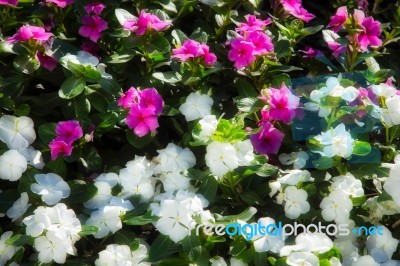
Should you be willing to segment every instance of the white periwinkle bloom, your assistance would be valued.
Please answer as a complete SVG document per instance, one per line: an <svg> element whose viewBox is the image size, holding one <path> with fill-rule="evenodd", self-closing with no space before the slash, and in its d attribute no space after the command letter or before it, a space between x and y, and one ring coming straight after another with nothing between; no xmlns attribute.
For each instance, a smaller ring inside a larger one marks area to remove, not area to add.
<svg viewBox="0 0 400 266"><path fill-rule="evenodd" d="M156 167L156 172L158 173L167 172L171 172L184 171L192 167L196 164L196 158L192 151L187 148L182 148L172 143L169 143L166 148L161 150L156 151L160 154L154 160L159 163Z"/></svg>
<svg viewBox="0 0 400 266"><path fill-rule="evenodd" d="M163 187L165 191L169 191L178 190L180 189L185 190L189 189L190 185L190 179L183 175L179 172L169 172L165 174L161 174L160 179L163 184Z"/></svg>
<svg viewBox="0 0 400 266"><path fill-rule="evenodd" d="M0 179L2 179L12 181L16 181L20 179L22 175L27 169L27 161L25 157L21 155L18 151L14 150L9 150L4 153L4 154L0 156Z"/></svg>
<svg viewBox="0 0 400 266"><path fill-rule="evenodd" d="M12 207L7 210L7 216L12 219L12 223L13 222L22 216L32 204L28 203L29 201L28 193L24 192L21 195L21 197L15 201Z"/></svg>
<svg viewBox="0 0 400 266"><path fill-rule="evenodd" d="M290 186L285 189L284 193L285 201L285 208L284 206L286 218L287 217L291 219L295 219L297 218L302 214L303 214L307 213L310 209L310 205L307 200L308 195L306 191L302 189L298 189L294 186Z"/></svg>
<svg viewBox="0 0 400 266"><path fill-rule="evenodd" d="M252 145L250 140L248 139L246 140L234 143L233 146L235 149L236 153L235 153L237 160L239 166L247 166L254 160L255 156L253 152L253 145Z"/></svg>
<svg viewBox="0 0 400 266"><path fill-rule="evenodd" d="M29 165L30 165L38 169L43 169L44 165L42 154L39 150L35 150L32 146L30 146L27 148L19 149L18 152L25 157Z"/></svg>
<svg viewBox="0 0 400 266"><path fill-rule="evenodd" d="M288 257L286 261L287 264L293 266L297 266L301 265L308 266L319 266L319 261L318 257L313 254L309 252L292 252Z"/></svg>
<svg viewBox="0 0 400 266"><path fill-rule="evenodd" d="M364 191L362 186L362 182L358 179L357 179L350 173L345 174L347 175L341 176L337 176L332 179L334 181L331 186L333 190L340 190L346 194L353 197L360 197L364 195Z"/></svg>
<svg viewBox="0 0 400 266"><path fill-rule="evenodd" d="M400 96L396 95L394 96L386 99L385 101L387 108L388 109L381 109L381 113L382 117L381 118L383 122L386 126L391 127L395 125L399 125L400 123Z"/></svg>
<svg viewBox="0 0 400 266"><path fill-rule="evenodd" d="M147 253L147 248L144 244L139 244L139 246L136 250L132 251L129 246L125 245L109 244L104 251L99 252L99 258L95 262L95 266L103 266L114 265L123 266L121 265L128 266L149 266L152 264L145 261L148 257Z"/></svg>
<svg viewBox="0 0 400 266"><path fill-rule="evenodd" d="M214 266L227 266L227 264L224 259L225 258L218 256L216 256L210 259L211 264L209 265Z"/></svg>
<svg viewBox="0 0 400 266"><path fill-rule="evenodd" d="M34 243L34 247L39 253L38 258L41 263L49 263L52 261L61 264L65 263L67 254L76 255L71 248L72 244L70 239L63 238L65 237L52 231L48 231L45 236L41 236L35 239Z"/></svg>
<svg viewBox="0 0 400 266"><path fill-rule="evenodd" d="M32 192L41 196L42 201L49 205L54 205L58 203L61 199L66 198L70 195L70 188L68 184L58 175L54 173L49 173L47 174L36 174L35 179L37 183L32 183L31 188Z"/></svg>
<svg viewBox="0 0 400 266"><path fill-rule="evenodd" d="M206 163L210 170L212 174L218 177L221 177L226 174L226 173L235 169L239 166L238 159L236 155L236 151L234 146L229 143L225 143L219 142L214 141L208 145L206 149L207 151L205 157Z"/></svg>
<svg viewBox="0 0 400 266"><path fill-rule="evenodd" d="M69 53L61 58L60 62L62 66L68 69L72 72L77 75L81 75L81 73L77 73L72 70L68 67L68 62L79 65L87 67L89 67L93 70L97 71L101 76L103 78L108 79L112 79L111 75L105 72L105 64L101 63L99 65L99 59L91 54L85 51L79 51L77 55L73 55Z"/></svg>
<svg viewBox="0 0 400 266"><path fill-rule="evenodd" d="M352 202L347 194L339 190L333 190L328 196L324 198L320 204L320 208L322 209L322 216L325 221L331 221L333 220L337 223L348 221L350 214L351 209L352 210L353 206Z"/></svg>
<svg viewBox="0 0 400 266"><path fill-rule="evenodd" d="M279 155L279 161L284 165L289 165L293 164L293 168L295 169L299 169L303 168L306 164L307 160L309 159L309 155L305 152L304 151L300 151L298 152L293 152L289 154L283 153Z"/></svg>
<svg viewBox="0 0 400 266"><path fill-rule="evenodd" d="M396 163L391 168L389 173L389 177L386 181L383 187L385 191L389 194L398 205L400 205L400 190L398 189L400 185L400 163Z"/></svg>
<svg viewBox="0 0 400 266"><path fill-rule="evenodd" d="M218 121L215 115L206 115L208 116L204 116L200 121L199 119L199 123L201 127L200 137L204 139L207 139L211 137L217 129Z"/></svg>
<svg viewBox="0 0 400 266"><path fill-rule="evenodd" d="M334 128L335 129L331 128L327 131L322 133L314 138L321 144L323 148L323 152L321 154L325 156L330 158L336 156L336 155L345 158L350 157L353 151L354 142L355 142L350 133L346 130L345 125L341 123Z"/></svg>
<svg viewBox="0 0 400 266"><path fill-rule="evenodd" d="M369 252L368 253L373 257L375 261L379 263L383 263L389 261L396 250L400 241L392 237L392 232L382 225L380 226L383 230L382 235L377 234L374 236L368 236L366 244L367 248Z"/></svg>
<svg viewBox="0 0 400 266"><path fill-rule="evenodd" d="M100 181L98 181L94 183L94 185L97 189L97 191L93 198L83 204L86 208L91 209L99 209L107 205L112 197L112 187L109 183Z"/></svg>
<svg viewBox="0 0 400 266"><path fill-rule="evenodd" d="M180 106L179 110L185 117L188 122L191 121L201 118L211 114L211 108L213 103L213 99L209 96L205 94L201 94L198 92L194 92L196 93L190 93L186 99L185 103Z"/></svg>
<svg viewBox="0 0 400 266"><path fill-rule="evenodd" d="M351 266L380 266L380 264L375 261L374 258L369 255L364 255L366 256L360 256L356 261L351 264Z"/></svg>
<svg viewBox="0 0 400 266"><path fill-rule="evenodd" d="M388 98L396 95L397 91L398 90L394 87L386 83L381 83L378 85L373 85L371 86L373 93L377 95L378 96Z"/></svg>
<svg viewBox="0 0 400 266"><path fill-rule="evenodd" d="M274 229L270 227L269 229L268 227L268 232L265 232L265 235L258 234L251 240L255 241L253 243L255 251L261 253L268 251L272 252L277 253L281 250L285 243L281 236L276 233L278 232L274 232ZM269 217L264 217L266 218L261 218L257 221L263 225L264 226L275 225L275 220Z"/></svg>
<svg viewBox="0 0 400 266"><path fill-rule="evenodd" d="M34 130L34 124L31 118L23 116L19 117L8 115L3 115L0 119L0 140L5 143L6 143L9 149L17 149L15 150L26 148L33 143L36 138L36 134Z"/></svg>
<svg viewBox="0 0 400 266"><path fill-rule="evenodd" d="M279 172L287 174L282 176L278 178L277 177L277 181L282 184L292 185L295 186L299 183L310 181L314 180L313 179L311 176L310 172L306 170L289 170L287 171L281 171Z"/></svg>
<svg viewBox="0 0 400 266"><path fill-rule="evenodd" d="M302 233L296 236L295 245L288 245L284 247L280 250L280 256L288 256L294 252L308 252L313 253L311 252L323 253L329 251L333 247L333 243L331 239L326 235L322 233Z"/></svg>
<svg viewBox="0 0 400 266"><path fill-rule="evenodd" d="M5 265L7 261L11 259L18 250L20 248L14 247L16 246L6 244L6 241L12 237L13 232L11 231L7 231L3 233L0 238L0 265Z"/></svg>
<svg viewBox="0 0 400 266"><path fill-rule="evenodd" d="M92 212L90 217L86 222L87 225L93 225L99 227L99 231L93 235L97 239L106 237L110 232L114 233L122 228L122 224L120 216L126 212L123 208L115 206L106 206L99 210Z"/></svg>

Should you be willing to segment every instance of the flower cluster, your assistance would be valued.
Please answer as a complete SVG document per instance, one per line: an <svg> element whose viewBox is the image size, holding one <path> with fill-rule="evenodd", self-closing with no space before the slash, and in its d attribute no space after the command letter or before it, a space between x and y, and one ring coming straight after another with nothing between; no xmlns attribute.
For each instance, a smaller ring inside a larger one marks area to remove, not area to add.
<svg viewBox="0 0 400 266"><path fill-rule="evenodd" d="M315 15L311 14L307 10L303 8L302 4L302 0L280 0L280 4L281 3L284 10L289 14L305 22L308 22L315 18Z"/></svg>
<svg viewBox="0 0 400 266"><path fill-rule="evenodd" d="M100 39L102 31L108 29L108 25L107 21L101 18L100 16L102 12L106 5L99 3L92 3L85 6L84 8L87 14L87 15L83 16L82 21L83 26L80 27L79 32L80 35L87 38L96 43Z"/></svg>
<svg viewBox="0 0 400 266"><path fill-rule="evenodd" d="M185 62L189 60L195 60L196 58L200 58L202 62L204 62L205 65L210 66L214 65L217 59L215 55L209 51L209 47L207 44L201 43L198 42L194 40L188 39L189 40L185 40L183 44L179 47L172 50L172 58L175 58L183 62Z"/></svg>
<svg viewBox="0 0 400 266"><path fill-rule="evenodd" d="M139 17L135 17L131 15L126 21L124 21L122 25L124 29L129 31L135 33L135 35L141 36L148 32L150 30L160 31L164 30L171 25L171 23L166 21L163 21L155 15L148 13L143 10L139 13Z"/></svg>
<svg viewBox="0 0 400 266"><path fill-rule="evenodd" d="M158 121L158 117L163 112L164 102L161 96L155 88L147 88L140 90L131 87L120 97L118 101L118 105L128 110L129 110L126 119L126 123L130 129L132 129L135 135L142 137L146 135L150 132L154 132L159 126Z"/></svg>
<svg viewBox="0 0 400 266"><path fill-rule="evenodd" d="M64 121L60 122L56 125L55 132L57 136L49 143L49 147L51 152L51 159L56 160L59 155L68 156L72 154L74 146L74 142L82 137L83 137L83 132L82 128L77 120L70 120L68 121Z"/></svg>

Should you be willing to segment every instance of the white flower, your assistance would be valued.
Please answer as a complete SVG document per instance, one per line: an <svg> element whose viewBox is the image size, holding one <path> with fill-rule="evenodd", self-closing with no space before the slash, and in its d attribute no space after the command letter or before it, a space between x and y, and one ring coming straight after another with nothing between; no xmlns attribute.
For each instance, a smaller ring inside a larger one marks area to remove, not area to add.
<svg viewBox="0 0 400 266"><path fill-rule="evenodd" d="M172 172L183 171L188 169L192 167L196 164L196 158L192 151L187 148L182 148L172 143L169 143L166 148L162 150L158 150L159 155L154 159L159 163L156 168L157 173L168 172Z"/></svg>
<svg viewBox="0 0 400 266"><path fill-rule="evenodd" d="M277 181L282 184L292 185L295 186L299 183L304 182L311 181L313 180L309 171L305 170L290 170L288 171L280 171L283 173L287 173L287 174L281 177L277 178Z"/></svg>
<svg viewBox="0 0 400 266"><path fill-rule="evenodd" d="M235 153L237 160L239 166L247 166L253 161L255 156L253 152L253 145L252 145L250 140L248 139L246 140L234 143L233 146L235 149L236 153Z"/></svg>
<svg viewBox="0 0 400 266"><path fill-rule="evenodd" d="M51 221L49 217L48 218L47 208L42 206L39 206L34 212L34 214L24 218L23 222L26 226L26 234L31 236L33 237L37 237L43 233L43 231L51 226Z"/></svg>
<svg viewBox="0 0 400 266"><path fill-rule="evenodd" d="M373 259L374 258L368 255L364 255L366 256L360 256L355 262L350 265L352 266L381 266Z"/></svg>
<svg viewBox="0 0 400 266"><path fill-rule="evenodd" d="M399 125L400 123L400 96L396 95L396 96L389 98L388 97L385 101L387 108L388 109L381 109L382 119L384 124L390 127L394 125Z"/></svg>
<svg viewBox="0 0 400 266"><path fill-rule="evenodd" d="M121 194L123 198L128 198L135 195L139 195L142 201L148 201L154 196L155 182L154 178L150 177L146 177L139 172L131 172L126 168L120 170L120 180L122 188Z"/></svg>
<svg viewBox="0 0 400 266"><path fill-rule="evenodd" d="M62 198L67 198L70 194L70 188L66 182L58 175L54 173L49 173L47 174L36 174L35 179L37 183L32 184L31 187L32 192L41 196L42 201L49 205L54 205L58 203Z"/></svg>
<svg viewBox="0 0 400 266"><path fill-rule="evenodd" d="M71 240L60 237L60 234L54 233L56 232L48 231L45 236L41 236L35 239L34 243L34 247L39 253L38 258L41 263L49 263L54 260L57 263L62 264L66 262L66 257L69 252L70 246L72 245Z"/></svg>
<svg viewBox="0 0 400 266"><path fill-rule="evenodd" d="M398 205L400 205L400 190L398 189L400 186L400 163L396 163L393 167L392 166L389 173L389 177L386 181L383 187L385 191L389 194Z"/></svg>
<svg viewBox="0 0 400 266"><path fill-rule="evenodd" d="M338 176L333 178L332 189L335 190L340 190L344 192L346 194L353 197L360 197L364 195L364 191L362 186L362 182L358 179L357 179L350 173L348 173L344 176Z"/></svg>
<svg viewBox="0 0 400 266"><path fill-rule="evenodd" d="M108 183L112 188L120 182L119 176L115 173L103 173L96 177L95 182L104 182ZM129 165L129 162L128 163Z"/></svg>
<svg viewBox="0 0 400 266"><path fill-rule="evenodd" d="M309 155L305 152L304 151L300 151L298 152L293 152L289 154L283 153L279 155L279 161L284 165L289 165L293 164L293 168L295 169L299 169L303 168L306 164L307 160L309 159Z"/></svg>
<svg viewBox="0 0 400 266"><path fill-rule="evenodd" d="M239 259L235 258L231 258L230 261L230 266L247 266L248 264Z"/></svg>
<svg viewBox="0 0 400 266"><path fill-rule="evenodd" d="M307 266L319 266L319 261L318 257L311 253L307 252L294 252L287 258L286 262L288 265L295 266L300 266L298 265Z"/></svg>
<svg viewBox="0 0 400 266"><path fill-rule="evenodd" d="M99 227L99 231L93 235L96 238L103 238L109 234L110 232L114 233L122 228L122 223L120 217L123 211L121 207L111 206L106 206L99 210L93 212L89 218L86 222L87 225L93 225Z"/></svg>
<svg viewBox="0 0 400 266"><path fill-rule="evenodd" d="M206 149L207 151L205 157L206 163L210 170L212 174L218 177L221 177L226 174L226 173L235 169L239 166L238 160L235 149L231 144L227 143L223 143L215 141L208 145Z"/></svg>
<svg viewBox="0 0 400 266"><path fill-rule="evenodd" d="M186 99L185 103L180 106L179 110L185 117L188 122L191 121L201 118L211 114L211 108L213 103L213 99L209 96L204 94L200 94L199 92L194 92L196 93L190 93Z"/></svg>
<svg viewBox="0 0 400 266"><path fill-rule="evenodd" d="M334 190L326 197L321 201L320 207L322 210L322 216L325 221L330 221L334 220L337 224L348 220L353 206L352 202L347 194L339 190Z"/></svg>
<svg viewBox="0 0 400 266"><path fill-rule="evenodd" d="M268 251L272 252L277 253L281 250L284 245L284 241L280 235L275 235L273 234L277 232L274 232L273 228L270 228L269 230L264 233L262 233L266 235L257 234L253 240L255 241L253 243L255 251L261 253ZM264 217L266 218L261 218L257 221L260 223L264 226L275 225L275 220L269 217Z"/></svg>
<svg viewBox="0 0 400 266"><path fill-rule="evenodd" d="M190 179L186 177L178 172L168 172L170 173L162 174L160 177L161 182L162 180L164 190L166 191L184 189L188 189L190 186Z"/></svg>
<svg viewBox="0 0 400 266"><path fill-rule="evenodd" d="M310 209L310 205L307 200L308 195L306 191L302 189L298 189L294 186L290 186L285 189L284 193L285 197L285 216L291 219L294 219L298 218L301 214L303 214L307 213Z"/></svg>
<svg viewBox="0 0 400 266"><path fill-rule="evenodd" d="M93 198L83 204L86 208L91 209L98 209L103 207L107 205L112 196L111 192L112 188L112 187L109 183L100 181L95 181L94 185L97 189L97 191Z"/></svg>
<svg viewBox="0 0 400 266"><path fill-rule="evenodd" d="M283 247L280 251L280 256L287 256L295 252L314 252L323 253L329 251L333 247L333 243L330 238L326 235L322 233L302 233L296 236L295 245L287 246Z"/></svg>
<svg viewBox="0 0 400 266"><path fill-rule="evenodd" d="M122 245L112 244L107 246L105 250L101 251L99 254L99 258L95 261L95 265L98 266L118 265L119 266L148 266L152 265L148 262L145 262L148 256L147 253L147 248L144 244L139 244L139 246L135 251L131 251L128 245Z"/></svg>
<svg viewBox="0 0 400 266"><path fill-rule="evenodd" d="M145 157L137 156L135 156L134 160L128 161L126 164L126 169L131 173L135 173L133 174L139 175L145 178L150 178L154 173L154 167L156 166Z"/></svg>
<svg viewBox="0 0 400 266"><path fill-rule="evenodd" d="M217 129L218 121L215 115L206 115L208 116L204 116L200 121L199 119L199 123L201 127L200 137L203 139L207 139L211 137Z"/></svg>
<svg viewBox="0 0 400 266"><path fill-rule="evenodd" d="M323 35L323 38L326 43L336 42L337 39L341 37L340 36L331 30L324 30L322 31Z"/></svg>
<svg viewBox="0 0 400 266"><path fill-rule="evenodd" d="M396 88L385 83L381 83L378 85L373 85L371 86L373 93L377 95L378 96L388 98L396 95L397 91L397 89Z"/></svg>
<svg viewBox="0 0 400 266"><path fill-rule="evenodd" d="M18 151L14 150L9 150L4 153L4 154L0 156L0 179L2 179L11 181L15 181L20 179L22 175L27 169L27 161L24 156L21 155Z"/></svg>
<svg viewBox="0 0 400 266"><path fill-rule="evenodd" d="M73 55L69 53L61 58L60 61L61 65L68 69L72 72L77 75L80 75L81 73L73 71L68 65L68 62L79 65L87 67L90 67L91 69L96 71L101 74L102 77L106 79L110 79L113 77L109 74L105 72L105 65L103 64L99 64L99 59L91 54L85 51L79 51L77 55Z"/></svg>
<svg viewBox="0 0 400 266"><path fill-rule="evenodd" d="M8 115L3 115L0 119L0 140L5 143L6 143L9 149L17 149L15 150L26 148L33 143L36 138L36 134L34 130L34 124L31 118L23 116L19 117Z"/></svg>
<svg viewBox="0 0 400 266"><path fill-rule="evenodd" d="M396 250L400 241L392 237L392 232L382 225L380 226L382 229L382 235L377 234L374 236L368 236L366 244L367 248L369 252L368 253L373 257L375 261L379 263L383 263L390 260L393 254Z"/></svg>
<svg viewBox="0 0 400 266"><path fill-rule="evenodd" d="M318 152L322 155L330 158L334 156L340 156L344 158L350 157L353 151L354 141L351 136L349 132L346 131L344 124L340 123L335 129L331 128L327 131L322 133L314 138L323 146L323 152Z"/></svg>
<svg viewBox="0 0 400 266"><path fill-rule="evenodd" d="M29 200L28 195L26 192L23 192L20 198L14 202L13 206L7 210L7 216L12 219L12 223L13 222L22 216L32 204L28 203ZM0 264L1 266L1 262Z"/></svg>
<svg viewBox="0 0 400 266"><path fill-rule="evenodd" d="M209 265L214 266L227 266L227 264L224 259L225 258L223 258L219 256L216 256L211 259L210 260L211 264Z"/></svg>
<svg viewBox="0 0 400 266"><path fill-rule="evenodd" d="M123 198L116 196L114 196L110 199L109 204L111 206L119 207L121 210L121 214L125 214L128 211L130 211L134 209L133 205L132 204L129 200L124 200Z"/></svg>
<svg viewBox="0 0 400 266"><path fill-rule="evenodd" d="M13 232L11 231L7 231L3 233L0 238L0 265L5 265L7 261L11 259L18 250L20 248L14 247L16 246L6 244L5 242L12 237Z"/></svg>
<svg viewBox="0 0 400 266"><path fill-rule="evenodd" d="M43 169L44 165L42 154L39 150L35 150L32 146L30 146L27 148L19 149L18 152L25 157L29 165L30 165L38 169Z"/></svg>

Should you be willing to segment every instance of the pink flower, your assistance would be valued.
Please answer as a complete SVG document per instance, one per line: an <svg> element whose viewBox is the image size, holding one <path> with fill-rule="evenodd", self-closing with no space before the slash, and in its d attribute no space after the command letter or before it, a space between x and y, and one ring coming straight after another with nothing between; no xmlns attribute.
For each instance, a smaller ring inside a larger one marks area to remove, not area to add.
<svg viewBox="0 0 400 266"><path fill-rule="evenodd" d="M291 15L303 21L308 22L315 18L315 15L308 13L308 11L302 7L302 1L300 0L280 0L280 2L283 6L284 10L290 14Z"/></svg>
<svg viewBox="0 0 400 266"><path fill-rule="evenodd" d="M361 26L363 30L361 33L357 34L357 38L359 46L362 51L367 51L369 46L373 47L374 48L380 47L382 45L382 41L379 37L381 33L381 26L380 22L375 20L371 17L367 17L362 21Z"/></svg>
<svg viewBox="0 0 400 266"><path fill-rule="evenodd" d="M75 1L73 0L46 0L47 3L53 3L59 7L64 8L69 5L73 3Z"/></svg>
<svg viewBox="0 0 400 266"><path fill-rule="evenodd" d="M138 102L140 109L148 109L153 111L155 115L159 115L163 112L164 103L163 99L160 94L159 94L155 88L148 88L141 90L139 93L139 102Z"/></svg>
<svg viewBox="0 0 400 266"><path fill-rule="evenodd" d="M358 8L365 11L366 10L368 9L368 4L369 6L368 0L355 0L355 2Z"/></svg>
<svg viewBox="0 0 400 266"><path fill-rule="evenodd" d="M239 37L232 40L230 44L231 48L228 54L229 61L230 60L234 62L234 66L238 69L249 66L250 65L254 62L256 58L254 53L255 49L254 45L250 42L246 41L242 38Z"/></svg>
<svg viewBox="0 0 400 266"><path fill-rule="evenodd" d="M273 88L267 89L265 91L266 96L260 98L264 99L267 98L268 108L262 112L268 113L265 116L269 118L270 121L273 120L281 121L285 123L290 123L296 115L296 110L299 106L300 98L294 95L293 94L290 89L287 88L283 82L281 88L277 89Z"/></svg>
<svg viewBox="0 0 400 266"><path fill-rule="evenodd" d="M79 32L81 36L89 38L92 42L97 42L101 35L100 33L105 30L108 29L108 23L103 19L96 15L92 15L94 16L85 16L82 18L82 22L84 25L80 27Z"/></svg>
<svg viewBox="0 0 400 266"><path fill-rule="evenodd" d="M22 42L20 41L26 42L32 40L34 40L41 44L42 43L48 41L53 35L52 33L48 32L46 32L44 28L35 26L27 25L23 25L25 26L20 27L17 32L11 37L6 40L11 43Z"/></svg>
<svg viewBox="0 0 400 266"><path fill-rule="evenodd" d="M118 106L128 109L134 104L137 104L138 102L139 95L139 91L134 88L135 87L131 87L119 98L118 102Z"/></svg>
<svg viewBox="0 0 400 266"><path fill-rule="evenodd" d="M332 29L334 32L338 32L345 23L348 17L347 7L345 6L341 6L343 7L339 7L335 15L330 18L330 23L326 26L328 27L332 27Z"/></svg>
<svg viewBox="0 0 400 266"><path fill-rule="evenodd" d="M246 32L259 31L264 31L265 27L273 22L272 21L270 18L269 18L265 20L261 20L259 19L254 15L245 15L246 23L243 23L243 22L238 25L240 26L236 28L236 31L242 33Z"/></svg>
<svg viewBox="0 0 400 266"><path fill-rule="evenodd" d="M96 15L100 15L105 7L107 7L104 4L100 3L90 3L92 4L87 4L84 8L88 15L92 13Z"/></svg>
<svg viewBox="0 0 400 266"><path fill-rule="evenodd" d="M16 6L18 4L18 0L0 0L0 5L9 5Z"/></svg>
<svg viewBox="0 0 400 266"><path fill-rule="evenodd" d="M337 57L339 56L346 51L346 45L344 45L338 42L339 37L340 38L338 34L330 30L323 30L322 33L323 33L323 37L328 46L328 48L332 51L334 56Z"/></svg>
<svg viewBox="0 0 400 266"><path fill-rule="evenodd" d="M52 71L56 68L58 64L58 60L53 57L48 55L44 52L37 51L39 52L36 53L36 57L40 63L41 66L50 71Z"/></svg>
<svg viewBox="0 0 400 266"><path fill-rule="evenodd" d="M72 144L66 142L62 137L58 137L54 139L49 143L49 146L51 154L51 160L53 160L57 159L58 155L61 154L64 156L70 156L72 153L73 149L73 145L70 145Z"/></svg>
<svg viewBox="0 0 400 266"><path fill-rule="evenodd" d="M55 129L56 134L61 138L62 138L65 143L71 144L76 140L82 137L83 135L83 131L78 121L74 120L70 120L68 121L62 121L58 123Z"/></svg>
<svg viewBox="0 0 400 266"><path fill-rule="evenodd" d="M171 25L171 23L160 20L157 16L146 12L142 10L140 14L138 19L129 21L127 21L123 24L123 28L130 31L134 32L139 36L144 35L149 29L153 29L157 31L161 31Z"/></svg>
<svg viewBox="0 0 400 266"><path fill-rule="evenodd" d="M257 133L250 136L251 142L257 153L269 155L270 154L275 154L278 152L284 137L284 134L273 126L270 122L262 123L262 129Z"/></svg>
<svg viewBox="0 0 400 266"><path fill-rule="evenodd" d="M203 60L204 58L204 63L209 66L210 66L214 65L217 59L216 55L215 54L210 52L209 50L209 46L205 44L201 44L202 54Z"/></svg>
<svg viewBox="0 0 400 266"><path fill-rule="evenodd" d="M297 50L301 53L303 53L303 58L317 58L323 56L323 53L319 50L315 49L311 47L305 47L305 49L303 50Z"/></svg>
<svg viewBox="0 0 400 266"><path fill-rule="evenodd" d="M173 55L170 57L178 59L184 62L190 59L191 58L202 57L206 65L211 65L215 64L217 58L216 58L215 54L211 53L209 49L208 45L199 43L199 42L190 39L186 40L185 40L181 47L172 50Z"/></svg>
<svg viewBox="0 0 400 266"><path fill-rule="evenodd" d="M253 54L257 55L262 55L274 51L274 46L273 46L271 38L266 34L262 32L258 31L254 31L249 33L246 37L246 41L247 41L253 44L254 48Z"/></svg>
<svg viewBox="0 0 400 266"><path fill-rule="evenodd" d="M140 137L142 137L158 128L158 117L151 108L141 109L137 105L133 105L135 106L132 106L126 118L126 123L128 127L134 130L134 134Z"/></svg>

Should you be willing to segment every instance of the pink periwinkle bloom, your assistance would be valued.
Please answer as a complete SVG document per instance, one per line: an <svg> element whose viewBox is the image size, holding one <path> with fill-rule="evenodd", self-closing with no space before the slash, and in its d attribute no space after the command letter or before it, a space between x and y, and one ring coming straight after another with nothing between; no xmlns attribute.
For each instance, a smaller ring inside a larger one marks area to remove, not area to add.
<svg viewBox="0 0 400 266"><path fill-rule="evenodd" d="M25 26L20 27L16 33L14 35L7 39L8 42L13 43L22 42L26 42L32 40L34 40L41 44L42 43L48 41L53 35L52 33L48 32L46 32L44 28L36 26L27 25L23 25Z"/></svg>
<svg viewBox="0 0 400 266"><path fill-rule="evenodd" d="M133 105L130 110L126 118L126 123L130 129L133 129L135 135L142 137L153 131L158 128L159 124L158 123L158 116L156 115L155 114L154 110L150 108L146 108L142 109L137 105Z"/></svg>
<svg viewBox="0 0 400 266"><path fill-rule="evenodd" d="M170 57L178 59L183 62L184 62L192 58L196 58L199 57L203 58L205 64L207 65L211 65L215 64L216 60L216 58L215 54L211 53L209 49L208 45L200 43L196 41L190 39L186 40L185 40L183 44L179 47L171 50L173 55Z"/></svg>
<svg viewBox="0 0 400 266"><path fill-rule="evenodd" d="M64 8L69 5L73 3L75 1L73 0L46 0L47 3L53 3L57 6L63 8Z"/></svg>
<svg viewBox="0 0 400 266"><path fill-rule="evenodd" d="M280 0L280 2L283 6L284 10L291 15L303 21L308 22L315 18L315 15L312 14L302 7L302 1L300 0Z"/></svg>
<svg viewBox="0 0 400 266"><path fill-rule="evenodd" d="M157 16L146 12L142 10L138 18L135 20L126 21L123 25L123 28L130 31L134 32L136 35L141 36L145 34L149 29L152 29L157 31L161 31L165 29L172 24L169 22L164 21L160 20Z"/></svg>
<svg viewBox="0 0 400 266"><path fill-rule="evenodd" d="M300 98L293 94L291 90L286 87L283 82L280 89L270 88L263 91L265 96L259 97L262 99L267 99L267 103L268 105L267 109L263 111L267 117L268 117L270 121L274 120L281 121L285 123L290 123L296 115L296 110L298 107L300 102Z"/></svg>
<svg viewBox="0 0 400 266"><path fill-rule="evenodd" d="M322 57L323 55L323 53L319 50L315 49L311 47L305 47L304 51L299 49L298 51L303 54L302 58L315 58Z"/></svg>
<svg viewBox="0 0 400 266"><path fill-rule="evenodd" d="M375 48L380 47L382 44L382 40L379 38L381 34L381 26L380 22L375 20L371 17L366 17L361 23L362 32L358 34L357 33L357 38L359 46L362 51L367 51L369 46Z"/></svg>
<svg viewBox="0 0 400 266"><path fill-rule="evenodd" d="M16 6L18 4L18 0L0 0L0 5L7 5Z"/></svg>
<svg viewBox="0 0 400 266"><path fill-rule="evenodd" d="M92 15L94 16L85 16L82 18L82 22L84 25L80 27L79 32L80 35L84 37L89 38L91 41L96 42L100 39L101 35L101 32L107 29L108 29L108 22L96 15Z"/></svg>
<svg viewBox="0 0 400 266"><path fill-rule="evenodd" d="M162 97L155 88L147 88L140 91L139 90L138 104L140 109L148 109L153 111L155 115L159 115L163 112L164 102Z"/></svg>
<svg viewBox="0 0 400 266"><path fill-rule="evenodd" d="M139 91L134 88L135 87L131 87L119 98L118 102L118 106L128 109L133 105L138 103Z"/></svg>
<svg viewBox="0 0 400 266"><path fill-rule="evenodd" d="M365 11L366 10L368 9L368 4L369 6L368 0L355 0L355 2L358 8Z"/></svg>
<svg viewBox="0 0 400 266"><path fill-rule="evenodd" d="M55 129L56 134L61 138L67 143L71 144L76 140L82 137L83 136L83 132L82 128L77 120L71 120L67 121L62 121L58 123Z"/></svg>
<svg viewBox="0 0 400 266"><path fill-rule="evenodd" d="M106 6L104 4L100 3L91 3L86 5L85 4L84 8L87 14L91 14L100 15Z"/></svg>
<svg viewBox="0 0 400 266"><path fill-rule="evenodd" d="M278 152L284 137L284 134L273 126L270 122L266 122L261 125L261 130L257 133L250 136L251 142L257 153L262 154L270 155L271 154L275 154Z"/></svg>
<svg viewBox="0 0 400 266"><path fill-rule="evenodd" d="M346 5L341 7L339 7L335 15L330 18L330 22L327 26L327 27L331 27L334 32L338 32L342 27L345 23L348 17L348 13Z"/></svg>
<svg viewBox="0 0 400 266"><path fill-rule="evenodd" d="M246 67L252 64L256 59L255 52L254 54L255 48L252 42L245 41L243 38L239 37L233 39L230 44L231 48L228 54L228 56L229 60L233 61L236 68L239 69Z"/></svg>
<svg viewBox="0 0 400 266"><path fill-rule="evenodd" d="M236 31L242 33L256 31L264 31L265 27L273 22L272 21L270 18L269 18L265 20L261 20L259 19L254 15L247 15L245 16L246 22L241 22L237 28L236 27Z"/></svg>
<svg viewBox="0 0 400 266"><path fill-rule="evenodd" d="M64 156L69 156L72 154L73 150L73 145L67 142L61 137L58 137L54 139L49 143L49 146L51 154L51 160L56 160L57 158L60 154Z"/></svg>
<svg viewBox="0 0 400 266"><path fill-rule="evenodd" d="M58 60L55 58L46 54L47 53L38 51L36 54L36 57L40 63L41 66L50 71L52 71L56 68L58 64Z"/></svg>
<svg viewBox="0 0 400 266"><path fill-rule="evenodd" d="M253 43L254 49L253 53L256 55L262 55L274 51L274 47L272 41L272 40L268 35L263 32L258 31L254 31L249 33L246 37L246 41Z"/></svg>

